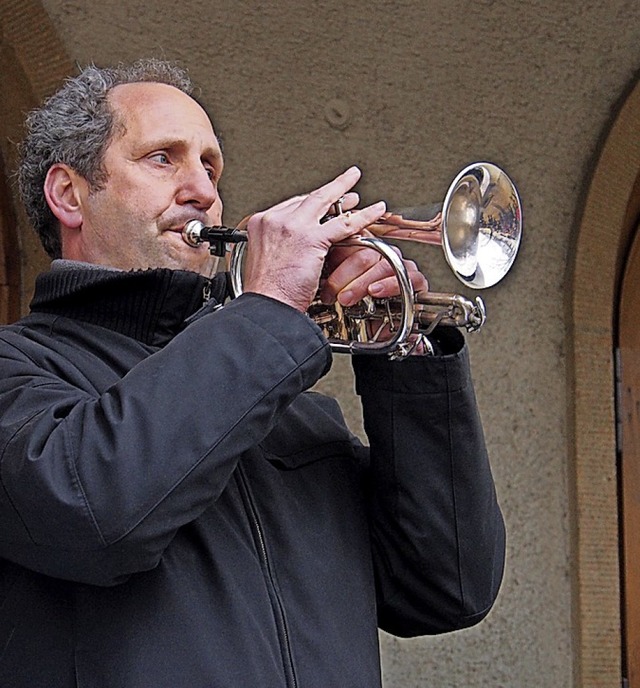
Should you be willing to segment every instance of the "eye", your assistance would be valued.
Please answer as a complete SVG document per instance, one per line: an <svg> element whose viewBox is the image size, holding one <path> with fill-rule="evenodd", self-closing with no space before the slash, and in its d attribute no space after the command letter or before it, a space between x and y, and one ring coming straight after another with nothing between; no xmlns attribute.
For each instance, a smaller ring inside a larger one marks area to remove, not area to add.
<svg viewBox="0 0 640 688"><path fill-rule="evenodd" d="M162 165L168 165L170 161L168 156L166 152L160 151L161 152L154 153L148 156L149 159Z"/></svg>
<svg viewBox="0 0 640 688"><path fill-rule="evenodd" d="M204 164L204 168L209 178L212 182L216 183L218 179L218 175L216 169L210 165Z"/></svg>

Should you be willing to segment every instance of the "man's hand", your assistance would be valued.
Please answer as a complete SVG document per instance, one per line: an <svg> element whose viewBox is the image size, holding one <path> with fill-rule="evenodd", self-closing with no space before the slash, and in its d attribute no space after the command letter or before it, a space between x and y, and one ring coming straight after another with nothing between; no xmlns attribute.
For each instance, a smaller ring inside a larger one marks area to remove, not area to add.
<svg viewBox="0 0 640 688"><path fill-rule="evenodd" d="M399 284L391 264L378 252L372 248L335 247L330 251L325 268L325 278L322 282L320 297L324 303L331 303L336 300L343 306L352 306L367 295L377 298L386 298L397 296L400 292ZM428 281L413 260L403 259L404 266L407 271L414 292L428 292ZM393 248L401 256L399 249Z"/></svg>
<svg viewBox="0 0 640 688"><path fill-rule="evenodd" d="M347 211L355 207L359 200L358 195L351 190L360 178L360 169L352 167L332 181L306 195L289 199L265 211L254 214L247 223L248 245L243 273L244 291L263 294L288 304L304 312L316 295L327 254L332 245L360 232L379 218L387 210L383 201L357 211L347 212L321 223L334 204L341 198L342 208ZM358 271L355 260L343 273L353 281ZM376 280L385 290L389 289L379 272L380 276ZM358 293L362 290L359 282L354 287Z"/></svg>

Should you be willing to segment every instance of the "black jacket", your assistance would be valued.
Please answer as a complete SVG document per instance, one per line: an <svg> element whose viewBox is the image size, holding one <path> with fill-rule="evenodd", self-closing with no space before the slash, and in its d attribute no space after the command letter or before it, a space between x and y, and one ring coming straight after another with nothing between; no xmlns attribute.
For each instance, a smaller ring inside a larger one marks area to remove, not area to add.
<svg viewBox="0 0 640 688"><path fill-rule="evenodd" d="M354 358L358 393L362 396L370 452L347 430L335 401L307 390L329 369L331 354L317 327L306 316L268 298L247 294L218 309L222 292L200 309L204 280L195 274L162 270L135 273L61 268L40 276L30 316L0 332L0 686L8 688L281 688L372 688L380 683L377 626L399 635L438 633L475 624L486 615L496 597L504 563L504 533L469 375L466 347L449 355L390 362L379 356ZM451 330L444 347L461 348L459 333Z"/></svg>

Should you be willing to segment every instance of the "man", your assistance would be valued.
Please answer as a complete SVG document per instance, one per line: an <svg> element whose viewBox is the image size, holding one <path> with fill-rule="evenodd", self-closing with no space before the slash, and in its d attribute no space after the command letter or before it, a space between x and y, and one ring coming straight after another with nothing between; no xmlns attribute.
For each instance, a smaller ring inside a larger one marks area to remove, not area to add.
<svg viewBox="0 0 640 688"><path fill-rule="evenodd" d="M393 362L375 355L353 358L371 448L367 449L347 430L334 400L306 391L329 369L329 345L305 312L320 283L329 247L364 228L384 213L384 203L356 211L358 170L353 168L308 195L295 197L250 218L244 295L225 303L225 280L206 247L191 248L180 237L189 219L217 225L223 210L217 187L223 164L219 143L207 115L193 98L184 72L154 60L112 70L86 69L28 118L19 179L25 206L54 264L38 280L30 315L0 331L0 638L0 685L16 688L123 688L372 687L380 684L377 627L402 636L445 632L475 624L487 614L497 596L504 560L504 528L488 463L462 336L453 328L435 334L437 354ZM385 297L397 288L383 260L362 251L334 257L322 284L324 296L352 304L367 293ZM340 197L348 213L320 222ZM408 263L415 289L426 289L425 277Z"/></svg>

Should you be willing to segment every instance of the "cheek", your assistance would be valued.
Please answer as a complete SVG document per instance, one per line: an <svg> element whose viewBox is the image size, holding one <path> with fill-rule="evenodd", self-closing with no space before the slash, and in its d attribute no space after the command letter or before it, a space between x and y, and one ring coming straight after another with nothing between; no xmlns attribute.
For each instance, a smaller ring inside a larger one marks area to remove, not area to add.
<svg viewBox="0 0 640 688"><path fill-rule="evenodd" d="M206 214L210 217L215 218L220 224L223 213L223 201L218 191L215 201Z"/></svg>
<svg viewBox="0 0 640 688"><path fill-rule="evenodd" d="M110 196L123 210L142 217L154 218L171 205L173 197L172 188L161 180L151 179L141 179L132 175L124 176L110 189Z"/></svg>
<svg viewBox="0 0 640 688"><path fill-rule="evenodd" d="M106 218L125 217L140 205L140 198L146 197L138 191L133 191L131 186L122 183L116 184L111 180L107 187L90 195L89 199L91 202L92 208L97 217L100 215Z"/></svg>

